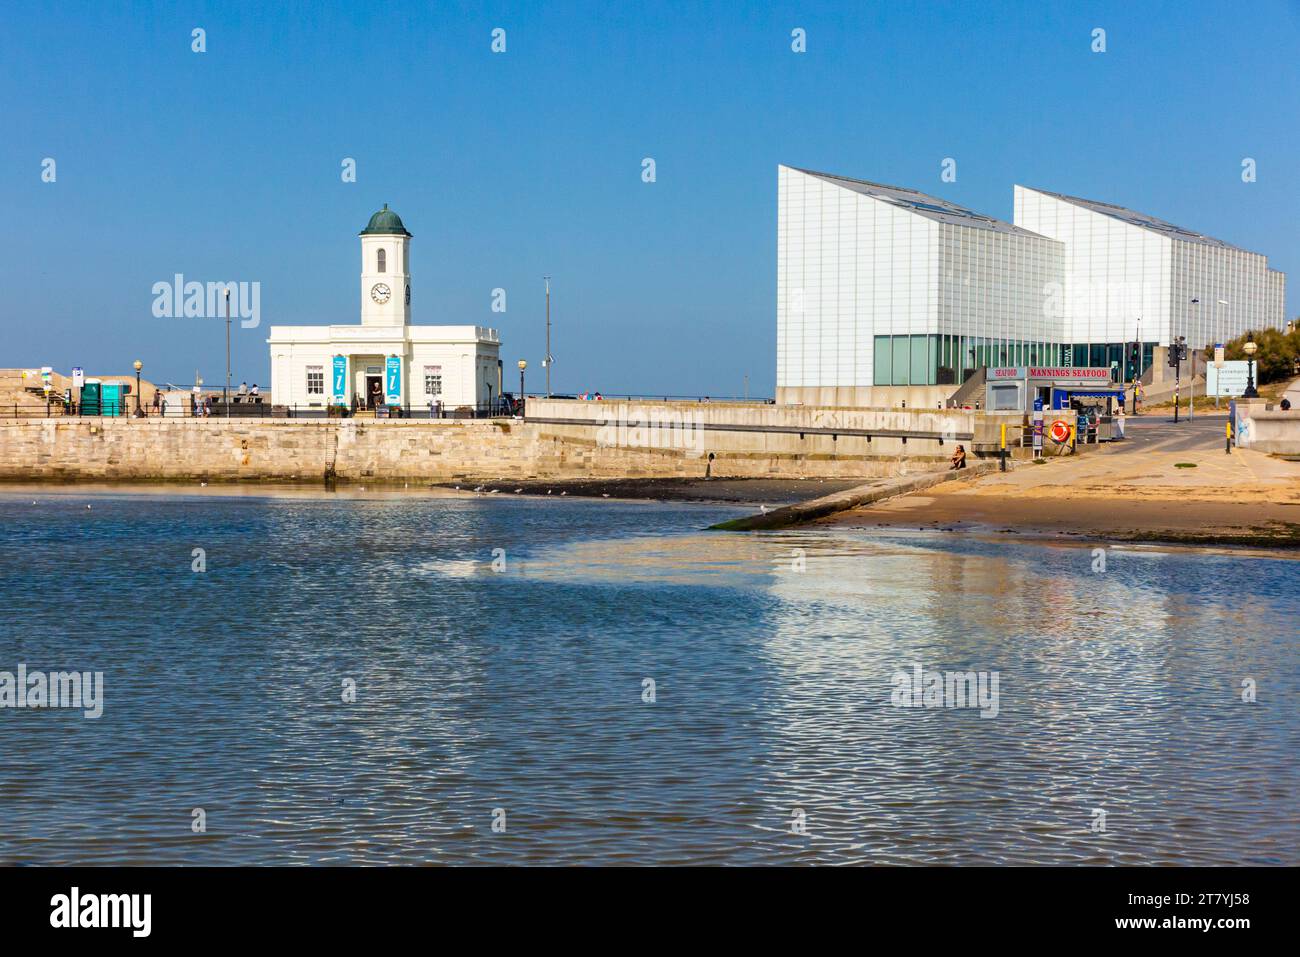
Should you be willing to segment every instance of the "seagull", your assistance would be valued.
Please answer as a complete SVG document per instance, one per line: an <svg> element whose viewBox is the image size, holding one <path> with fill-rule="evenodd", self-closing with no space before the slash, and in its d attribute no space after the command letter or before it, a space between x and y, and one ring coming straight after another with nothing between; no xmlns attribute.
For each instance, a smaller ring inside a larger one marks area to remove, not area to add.
<svg viewBox="0 0 1300 957"><path fill-rule="evenodd" d="M607 498L611 497L609 493L602 493L602 497Z"/></svg>
<svg viewBox="0 0 1300 957"><path fill-rule="evenodd" d="M548 495L552 494L553 490L549 489L548 488L547 493Z"/></svg>
<svg viewBox="0 0 1300 957"><path fill-rule="evenodd" d="M524 490L521 488L517 488L514 490L516 494L520 493Z"/></svg>
<svg viewBox="0 0 1300 957"><path fill-rule="evenodd" d="M562 496L567 495L567 489L566 491L562 491L561 494Z"/></svg>
<svg viewBox="0 0 1300 957"><path fill-rule="evenodd" d="M764 505L760 505L760 510L761 514L765 514L769 511L768 510L767 506Z"/></svg>

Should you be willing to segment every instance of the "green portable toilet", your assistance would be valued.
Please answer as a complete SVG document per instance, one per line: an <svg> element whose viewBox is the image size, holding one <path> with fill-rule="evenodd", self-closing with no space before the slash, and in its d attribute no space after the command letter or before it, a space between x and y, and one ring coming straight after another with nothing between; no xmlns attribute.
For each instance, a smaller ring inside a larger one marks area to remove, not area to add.
<svg viewBox="0 0 1300 957"><path fill-rule="evenodd" d="M81 390L79 399L81 415L99 415L101 406L101 382L96 379L85 380Z"/></svg>

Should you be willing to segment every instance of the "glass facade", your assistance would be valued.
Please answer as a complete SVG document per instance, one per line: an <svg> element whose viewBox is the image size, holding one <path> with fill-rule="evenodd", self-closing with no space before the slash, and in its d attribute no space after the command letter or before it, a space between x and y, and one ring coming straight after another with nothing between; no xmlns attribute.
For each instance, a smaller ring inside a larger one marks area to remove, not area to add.
<svg viewBox="0 0 1300 957"><path fill-rule="evenodd" d="M1111 367L1116 380L1129 381L1152 365L1156 342L1143 342L1139 367L1133 364L1131 343L1071 344L998 340L978 337L934 335L875 336L874 349L874 382L879 385L929 385L960 384L978 367L1046 366Z"/></svg>

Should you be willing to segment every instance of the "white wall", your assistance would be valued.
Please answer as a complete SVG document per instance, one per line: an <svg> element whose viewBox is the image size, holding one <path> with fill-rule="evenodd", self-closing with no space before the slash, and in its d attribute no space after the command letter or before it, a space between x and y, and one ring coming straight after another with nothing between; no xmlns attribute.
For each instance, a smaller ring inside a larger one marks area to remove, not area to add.
<svg viewBox="0 0 1300 957"><path fill-rule="evenodd" d="M1063 253L1061 243L1022 233L983 229L945 223L940 226L938 332L942 334L986 338L1014 342L1059 342L1064 328L1060 320L1049 317L1044 309L1044 288L1062 277Z"/></svg>
<svg viewBox="0 0 1300 957"><path fill-rule="evenodd" d="M1017 225L1063 242L1063 287L1060 299L1064 322L1063 341L1074 343L1115 343L1131 341L1136 331L1135 319L1141 318L1142 340L1168 343L1172 277L1172 241L1149 230L1017 184L1014 189L1014 220Z"/></svg>
<svg viewBox="0 0 1300 957"><path fill-rule="evenodd" d="M1015 186L1015 224L1064 242L1066 283L1065 337L1073 343L1114 343L1132 340L1140 317L1141 339L1167 346L1173 336L1186 336L1190 347L1198 349L1221 338L1230 339L1250 329L1281 326L1284 319L1280 290L1285 278L1267 268L1266 256L1226 245L1184 239L1159 232L1020 185Z"/></svg>
<svg viewBox="0 0 1300 957"><path fill-rule="evenodd" d="M873 384L873 335L937 332L938 223L785 166L778 167L777 358L777 387L869 386Z"/></svg>

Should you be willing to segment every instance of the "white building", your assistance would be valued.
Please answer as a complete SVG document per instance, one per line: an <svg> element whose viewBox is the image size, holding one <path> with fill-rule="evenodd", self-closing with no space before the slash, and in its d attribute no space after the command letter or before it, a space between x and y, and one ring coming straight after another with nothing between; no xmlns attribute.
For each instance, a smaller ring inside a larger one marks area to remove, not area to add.
<svg viewBox="0 0 1300 957"><path fill-rule="evenodd" d="M1193 349L1255 329L1283 325L1284 275L1268 268L1265 257L1118 207L1015 187L1015 224L1005 223L916 191L784 166L778 168L777 314L778 318L777 402L823 405L939 405L976 369L983 366L1115 366L1123 377L1130 343L1143 342L1143 369L1161 360L1172 336L1184 335Z"/></svg>
<svg viewBox="0 0 1300 957"><path fill-rule="evenodd" d="M361 324L317 326L274 326L270 327L271 387L273 404L308 408L355 404L371 409L384 404L426 411L433 402L450 411L471 407L491 406L501 392L498 331L480 326L411 326L410 235L399 216L385 205L361 233Z"/></svg>
<svg viewBox="0 0 1300 957"><path fill-rule="evenodd" d="M1163 352L1174 338L1184 336L1190 349L1201 350L1253 330L1284 327L1285 274L1268 268L1267 257L1127 208L1017 185L1014 189L1015 224L1064 243L1063 296L1058 300L1064 325L1061 341L1072 348L1069 364L1099 366L1126 365L1125 343L1143 343L1142 369L1163 361Z"/></svg>

